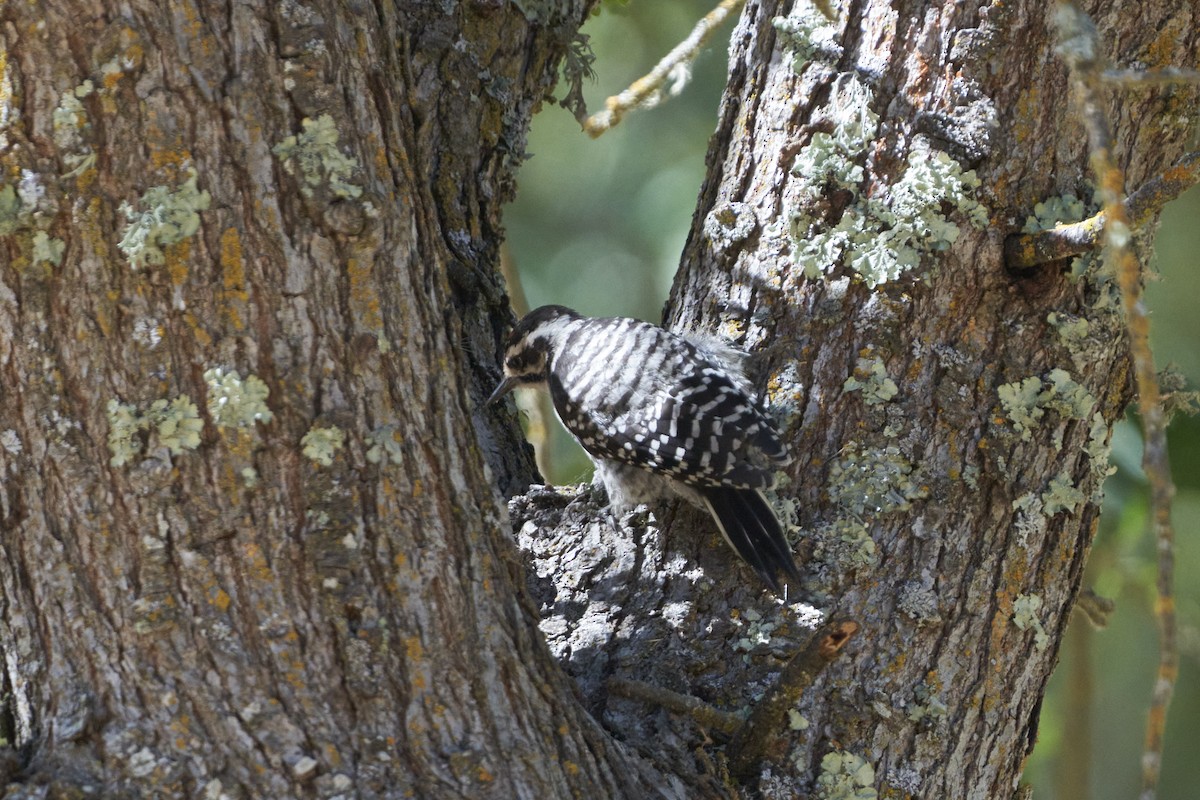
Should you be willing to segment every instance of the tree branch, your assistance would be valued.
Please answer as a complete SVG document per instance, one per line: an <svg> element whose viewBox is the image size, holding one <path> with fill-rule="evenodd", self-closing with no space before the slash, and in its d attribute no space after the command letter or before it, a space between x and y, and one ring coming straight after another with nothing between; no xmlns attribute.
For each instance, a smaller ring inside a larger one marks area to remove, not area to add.
<svg viewBox="0 0 1200 800"><path fill-rule="evenodd" d="M843 620L828 623L816 631L806 648L791 659L784 668L775 684L755 706L750 716L740 725L727 748L732 774L743 781L756 775L764 759L771 758L785 741L787 712L796 706L797 702L819 673L838 656L845 645L858 630L859 624L853 621Z"/></svg>
<svg viewBox="0 0 1200 800"><path fill-rule="evenodd" d="M731 736L743 723L741 717L735 714L719 710L699 699L640 681L630 679L612 678L606 684L609 692L614 695L641 702L656 705L674 713L689 717L705 727Z"/></svg>
<svg viewBox="0 0 1200 800"><path fill-rule="evenodd" d="M746 0L722 0L719 5L699 21L686 39L678 45L646 75L633 82L626 90L606 100L606 109L589 116L583 125L585 131L594 139L619 123L625 114L639 107L650 107L658 103L667 80L675 81L670 93L676 94L687 81L686 77L691 64L710 37L729 15L741 9Z"/></svg>
<svg viewBox="0 0 1200 800"><path fill-rule="evenodd" d="M1099 77L1103 82L1120 86L1124 88L1151 88L1155 86L1188 83L1200 83L1200 70L1168 67L1154 70L1125 70L1109 69L1102 72Z"/></svg>
<svg viewBox="0 0 1200 800"><path fill-rule="evenodd" d="M1061 224L1049 230L1009 235L1005 242L1005 265L1010 270L1025 270L1039 265L1072 257L1095 250L1099 246L1107 218L1106 211L1102 210L1091 218L1070 224ZM1147 182L1121 204L1132 228L1137 229L1143 226L1168 203L1200 181L1200 152L1193 152L1185 155L1161 175Z"/></svg>
<svg viewBox="0 0 1200 800"><path fill-rule="evenodd" d="M1173 588L1173 535L1169 511L1174 490L1170 474L1166 436L1166 422L1149 337L1149 320L1141 298L1141 268L1130 246L1132 215L1123 201L1123 176L1113 157L1111 135L1100 92L1103 63L1097 31L1091 19L1070 0L1059 0L1055 16L1059 37L1058 52L1068 64L1088 135L1092 168L1104 208L1107 257L1115 269L1121 291L1138 389L1138 405L1144 430L1145 448L1142 462L1150 484L1152 522L1157 542L1158 564L1156 614L1160 631L1159 667L1147 723L1142 765L1143 781L1142 800L1154 799L1160 772L1166 716L1178 671Z"/></svg>

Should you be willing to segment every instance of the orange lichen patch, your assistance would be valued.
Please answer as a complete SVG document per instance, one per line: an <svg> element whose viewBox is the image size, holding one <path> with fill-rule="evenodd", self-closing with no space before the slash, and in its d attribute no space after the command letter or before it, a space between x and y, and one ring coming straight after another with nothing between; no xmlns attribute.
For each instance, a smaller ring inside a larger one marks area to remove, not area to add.
<svg viewBox="0 0 1200 800"><path fill-rule="evenodd" d="M326 758L331 766L336 766L341 764L342 760L339 752L335 745L331 744L326 744L325 749Z"/></svg>
<svg viewBox="0 0 1200 800"><path fill-rule="evenodd" d="M223 284L225 291L238 296L242 299L246 299L245 284L245 274L240 237L236 228L230 227L222 233L220 243L220 261L223 272Z"/></svg>
<svg viewBox="0 0 1200 800"><path fill-rule="evenodd" d="M245 269L239 233L236 228L230 227L221 234L219 260L221 264L225 304L225 312L231 326L236 330L243 330L245 326L238 306L248 300L248 293L245 287Z"/></svg>
<svg viewBox="0 0 1200 800"><path fill-rule="evenodd" d="M420 660L423 656L423 647L418 637L413 636L404 638L405 657L411 661Z"/></svg>
<svg viewBox="0 0 1200 800"><path fill-rule="evenodd" d="M900 672L907 662L907 653L901 652L888 666L885 670L885 674L894 674Z"/></svg>
<svg viewBox="0 0 1200 800"><path fill-rule="evenodd" d="M406 567L408 563L408 559L405 553L398 553L393 560L394 566L399 568Z"/></svg>
<svg viewBox="0 0 1200 800"><path fill-rule="evenodd" d="M1180 30L1181 22L1179 17L1173 17L1163 28L1155 39L1151 42L1146 51L1146 61L1148 66L1156 68L1168 67L1175 64L1175 53L1180 37Z"/></svg>
<svg viewBox="0 0 1200 800"><path fill-rule="evenodd" d="M210 603L221 612L227 612L231 603L231 597L223 589L217 588L215 592L211 596Z"/></svg>
<svg viewBox="0 0 1200 800"><path fill-rule="evenodd" d="M380 302L371 281L373 271L371 263L357 258L349 258L346 265L346 273L349 281L351 306L365 328L374 331L382 330L383 325L380 308Z"/></svg>
<svg viewBox="0 0 1200 800"><path fill-rule="evenodd" d="M1195 170L1186 166L1173 166L1166 169L1163 174L1163 178L1168 182L1185 183L1190 183Z"/></svg>
<svg viewBox="0 0 1200 800"><path fill-rule="evenodd" d="M243 544L242 551L253 578L264 583L268 582L272 579L272 574L260 547L252 542L247 542Z"/></svg>
<svg viewBox="0 0 1200 800"><path fill-rule="evenodd" d="M991 633L992 647L994 651L1000 651L1003 639L1009 630L1013 611L1014 593L1002 589L996 596L997 611L991 622ZM1003 672L1008 668L998 658L993 665L993 672Z"/></svg>
<svg viewBox="0 0 1200 800"><path fill-rule="evenodd" d="M165 263L173 285L180 286L186 282L188 275L188 260L191 248L188 240L184 240L165 246L163 252Z"/></svg>
<svg viewBox="0 0 1200 800"><path fill-rule="evenodd" d="M1031 84L1028 89L1019 95L1016 105L1016 112L1013 131L1015 140L1021 145L1025 145L1033 135L1035 128L1034 121L1038 118L1038 114L1041 109L1041 99L1039 90L1035 84Z"/></svg>
<svg viewBox="0 0 1200 800"><path fill-rule="evenodd" d="M378 136L374 133L369 133L366 138L365 149L373 153L373 158L376 170L382 175L388 175L390 172L387 149L380 141Z"/></svg>
<svg viewBox="0 0 1200 800"><path fill-rule="evenodd" d="M115 89L117 85L124 76L123 72L119 70L113 70L109 71L104 71L101 81L103 89L109 92Z"/></svg>
<svg viewBox="0 0 1200 800"><path fill-rule="evenodd" d="M477 779L481 782L486 783L490 783L494 781L494 776L485 768L481 766L478 768L477 775Z"/></svg>
<svg viewBox="0 0 1200 800"><path fill-rule="evenodd" d="M580 770L579 766L574 762L569 760L564 762L564 768L568 775L572 775L573 776L579 774Z"/></svg>
<svg viewBox="0 0 1200 800"><path fill-rule="evenodd" d="M111 337L112 331L111 321L104 307L97 305L93 310L93 318L106 340ZM81 333L85 332L81 329Z"/></svg>
<svg viewBox="0 0 1200 800"><path fill-rule="evenodd" d="M185 171L184 167L192 163L192 154L185 148L150 148L150 160L153 166L157 169L169 168L181 174Z"/></svg>
<svg viewBox="0 0 1200 800"><path fill-rule="evenodd" d="M7 75L8 54L6 49L0 48L0 104L6 105L10 102L12 89L11 81Z"/></svg>
<svg viewBox="0 0 1200 800"><path fill-rule="evenodd" d="M212 342L212 337L202 326L199 320L189 311L184 314L184 320L192 331L199 345L206 348L211 346Z"/></svg>
<svg viewBox="0 0 1200 800"><path fill-rule="evenodd" d="M139 69L144 60L144 49L139 41L135 41L126 47L122 54L122 59L124 63L132 65L132 69ZM128 28L122 31L122 36L136 39L137 35L133 30Z"/></svg>
<svg viewBox="0 0 1200 800"><path fill-rule="evenodd" d="M918 358L913 361L906 372L906 381L910 382L915 382L920 375L923 365L922 360Z"/></svg>
<svg viewBox="0 0 1200 800"><path fill-rule="evenodd" d="M75 177L75 187L78 193L82 193L88 191L95 184L98 173L94 166L87 166L72 173Z"/></svg>
<svg viewBox="0 0 1200 800"><path fill-rule="evenodd" d="M194 42L202 38L204 34L204 27L195 7L195 6L188 4L180 6L179 12L183 21L181 27L187 36L189 41Z"/></svg>

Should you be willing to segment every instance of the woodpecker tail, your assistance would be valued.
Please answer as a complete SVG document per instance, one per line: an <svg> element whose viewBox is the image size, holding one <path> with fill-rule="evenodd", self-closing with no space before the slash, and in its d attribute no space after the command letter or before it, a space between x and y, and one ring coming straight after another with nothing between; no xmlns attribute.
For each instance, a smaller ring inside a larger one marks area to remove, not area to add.
<svg viewBox="0 0 1200 800"><path fill-rule="evenodd" d="M776 594L783 595L778 577L782 574L799 584L799 574L777 517L759 490L717 486L700 490L706 506L718 524L725 539Z"/></svg>

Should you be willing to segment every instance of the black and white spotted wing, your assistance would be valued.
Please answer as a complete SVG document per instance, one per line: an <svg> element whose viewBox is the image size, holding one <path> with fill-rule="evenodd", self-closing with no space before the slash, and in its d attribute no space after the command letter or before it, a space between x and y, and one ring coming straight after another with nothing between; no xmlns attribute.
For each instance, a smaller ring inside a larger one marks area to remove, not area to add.
<svg viewBox="0 0 1200 800"><path fill-rule="evenodd" d="M787 450L770 423L736 382L687 340L646 323L625 319L580 319L555 353L548 375L549 390L561 420L593 456L635 464L695 486L721 486L756 489L772 486L774 470L787 461Z"/></svg>

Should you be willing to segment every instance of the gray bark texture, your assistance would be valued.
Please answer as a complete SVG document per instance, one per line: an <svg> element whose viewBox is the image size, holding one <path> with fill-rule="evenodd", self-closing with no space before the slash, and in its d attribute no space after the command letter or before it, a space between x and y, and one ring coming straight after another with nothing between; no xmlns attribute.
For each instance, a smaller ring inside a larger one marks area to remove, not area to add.
<svg viewBox="0 0 1200 800"><path fill-rule="evenodd" d="M613 522L595 492L530 491L503 506L535 476L513 418L480 406L497 377L497 342L510 318L497 270L500 206L510 197L529 122L591 2L76 2L0 6L0 735L5 797L610 797L848 796L871 786L889 797L1003 797L1018 778L1097 517L1103 446L1129 395L1121 328L1095 271L1071 281L1060 265L1017 278L1001 267L1002 242L1042 198L1086 190L1085 153L1042 4L856 4L844 10L837 37L781 35L771 21L793 9L750 1L734 34L728 87L693 232L670 304L672 325L719 334L754 351L756 374L797 455L781 493L809 579L792 606L772 602L724 549L704 517L684 508L650 509ZM917 144L979 174L987 225L975 230L953 192L921 210L935 228L953 219L962 232L941 250L911 243L912 269L871 289L855 272L862 235L814 278L799 267L802 244L858 214L882 231L907 208L894 199ZM739 714L764 693L824 616L854 618L860 632L804 695L760 771L739 784L728 773L721 738L699 722L608 693L609 677L634 678ZM1196 92L1163 89L1113 99L1113 121L1132 186L1164 168L1183 150ZM1193 7L1153 2L1097 17L1116 63L1183 64L1199 45ZM862 147L829 100L864 100L879 122ZM865 169L849 189L833 173L851 162Z"/></svg>

